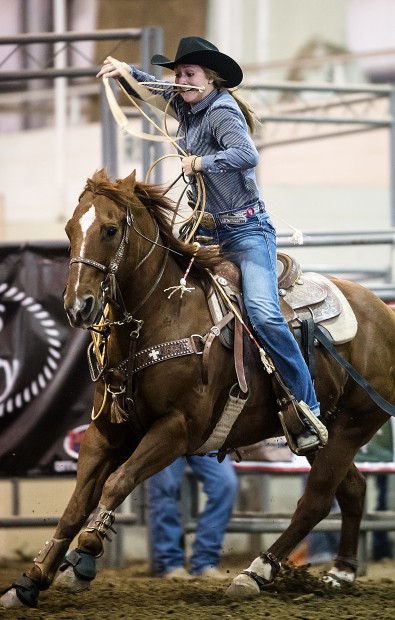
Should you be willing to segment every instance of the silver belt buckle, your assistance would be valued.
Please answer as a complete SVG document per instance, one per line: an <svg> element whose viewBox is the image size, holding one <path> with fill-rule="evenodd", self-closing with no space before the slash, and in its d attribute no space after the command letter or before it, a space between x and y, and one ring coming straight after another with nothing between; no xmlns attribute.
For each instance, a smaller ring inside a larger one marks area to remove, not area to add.
<svg viewBox="0 0 395 620"><path fill-rule="evenodd" d="M244 223L248 220L247 219L245 215L244 216L242 211L237 213L220 216L220 219L221 223L226 224L233 224Z"/></svg>

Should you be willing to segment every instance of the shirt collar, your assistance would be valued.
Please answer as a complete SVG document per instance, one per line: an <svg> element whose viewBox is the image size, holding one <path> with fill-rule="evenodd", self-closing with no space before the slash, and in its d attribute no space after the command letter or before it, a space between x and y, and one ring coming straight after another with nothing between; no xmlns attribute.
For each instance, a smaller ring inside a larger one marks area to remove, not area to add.
<svg viewBox="0 0 395 620"><path fill-rule="evenodd" d="M207 107L217 98L222 95L222 91L218 89L214 89L213 91L192 107L190 109L191 114L195 114L201 111Z"/></svg>

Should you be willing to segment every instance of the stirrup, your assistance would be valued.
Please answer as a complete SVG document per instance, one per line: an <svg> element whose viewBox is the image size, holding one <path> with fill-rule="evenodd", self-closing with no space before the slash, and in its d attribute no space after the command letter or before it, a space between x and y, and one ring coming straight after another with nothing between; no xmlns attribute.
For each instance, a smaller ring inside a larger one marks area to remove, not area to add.
<svg viewBox="0 0 395 620"><path fill-rule="evenodd" d="M328 440L328 433L327 429L317 416L315 415L304 401L295 401L294 404L299 414L301 414L301 418L306 420L309 424L305 426L309 427L316 433L319 442L317 447L322 447L326 445ZM296 438L289 430L286 425L283 412L279 411L278 415L289 447L293 453L299 456L303 456L311 452L313 450L304 451L298 447Z"/></svg>

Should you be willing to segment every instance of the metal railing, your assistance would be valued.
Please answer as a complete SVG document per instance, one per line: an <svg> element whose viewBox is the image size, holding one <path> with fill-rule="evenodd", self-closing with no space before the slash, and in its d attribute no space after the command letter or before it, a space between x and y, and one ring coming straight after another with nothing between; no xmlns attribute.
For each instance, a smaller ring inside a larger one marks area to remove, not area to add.
<svg viewBox="0 0 395 620"><path fill-rule="evenodd" d="M369 279L369 289L386 302L395 300L395 228L390 228L385 230L349 232L331 232L325 233L313 231L303 233L303 246L295 246L288 235L278 234L277 243L279 249L293 250L289 253L296 256L301 248L335 247L372 246L389 246L389 259L385 267L370 267L368 260L366 264L357 268L332 264L319 265L315 263L310 265L303 261L303 271L314 271L363 283Z"/></svg>
<svg viewBox="0 0 395 620"><path fill-rule="evenodd" d="M61 88L60 97L56 97L57 86L65 83L58 79L72 78L93 77L97 74L99 67L98 63L93 63L89 66L81 68L70 66L43 67L36 69L23 69L16 71L6 71L1 69L13 53L22 46L47 43L63 43L67 46L72 43L86 41L104 41L109 40L126 41L140 41L140 66L146 71L149 67L149 61L154 53L161 53L163 49L163 33L160 27L147 27L146 28L103 30L99 30L87 32L70 32L28 34L0 37L0 46L15 46L14 50L7 55L0 64L0 84L5 83L43 79L55 79L55 87L53 91L55 111L57 138L57 144L58 176L61 177L65 149L62 138L66 124L66 112L63 99L68 96L67 92L68 88ZM101 96L102 162L109 172L110 177L117 178L118 168L117 127L107 104L103 86L101 90L98 83L97 91ZM159 146L143 143L143 169L144 173L149 169L152 152L158 153ZM153 131L144 118L142 122L144 132ZM53 58L53 64L59 64L54 53ZM160 75L161 67L155 71ZM31 90L24 96L29 97Z"/></svg>
<svg viewBox="0 0 395 620"><path fill-rule="evenodd" d="M304 82L266 82L262 84L255 83L243 85L244 91L253 93L263 100L267 92L274 91L293 93L299 97L297 106L285 106L263 105L259 112L259 118L265 125L271 123L316 126L332 126L331 130L324 133L310 132L298 136L293 131L288 137L281 139L270 139L267 135L265 139L257 140L257 148L260 150L282 145L340 136L381 129L387 129L390 133L390 149L388 154L390 162L391 222L395 227L395 88L390 85L354 84L311 84ZM370 103L370 108L374 110L374 103L385 98L388 102L388 111L384 116L375 117L368 114L366 110ZM331 94L332 98L320 101L302 101L299 96L308 92L312 93ZM337 109L343 110L341 114L332 115L326 114L317 115L317 111L329 110L333 111ZM364 105L363 115L356 106Z"/></svg>

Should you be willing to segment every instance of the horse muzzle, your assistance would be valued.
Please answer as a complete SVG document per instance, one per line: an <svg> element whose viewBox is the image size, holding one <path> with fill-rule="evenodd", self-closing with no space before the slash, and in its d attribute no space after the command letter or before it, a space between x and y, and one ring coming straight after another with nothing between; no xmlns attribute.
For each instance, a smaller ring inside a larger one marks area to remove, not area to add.
<svg viewBox="0 0 395 620"><path fill-rule="evenodd" d="M67 303L67 296L65 299L64 306L69 322L72 327L79 328L88 329L99 320L102 314L102 306L97 301L93 295L88 295L82 299L77 300L72 304Z"/></svg>

